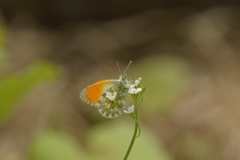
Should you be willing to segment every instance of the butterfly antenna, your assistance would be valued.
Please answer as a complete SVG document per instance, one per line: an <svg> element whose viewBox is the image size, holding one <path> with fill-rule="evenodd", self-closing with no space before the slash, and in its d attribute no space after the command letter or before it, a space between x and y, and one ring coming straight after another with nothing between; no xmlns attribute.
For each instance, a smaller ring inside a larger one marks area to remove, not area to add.
<svg viewBox="0 0 240 160"><path fill-rule="evenodd" d="M132 73L128 73L128 75L131 75L133 80L135 80L135 79Z"/></svg>
<svg viewBox="0 0 240 160"><path fill-rule="evenodd" d="M122 74L119 64L117 63L118 68L121 75L122 75Z"/></svg>
<svg viewBox="0 0 240 160"><path fill-rule="evenodd" d="M130 61L124 72L124 75L126 71L129 67L132 62L133 61Z"/></svg>

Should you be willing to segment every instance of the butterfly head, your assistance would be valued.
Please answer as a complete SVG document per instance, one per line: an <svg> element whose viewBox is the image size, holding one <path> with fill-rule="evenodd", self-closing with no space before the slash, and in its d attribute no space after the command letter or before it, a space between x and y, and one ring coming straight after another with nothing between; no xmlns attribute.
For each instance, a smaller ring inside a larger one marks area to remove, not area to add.
<svg viewBox="0 0 240 160"><path fill-rule="evenodd" d="M120 83L122 81L126 81L127 80L127 76L126 72L132 62L131 60L128 65L124 71L123 73L122 73L118 63L117 64L119 71L121 74L119 79Z"/></svg>

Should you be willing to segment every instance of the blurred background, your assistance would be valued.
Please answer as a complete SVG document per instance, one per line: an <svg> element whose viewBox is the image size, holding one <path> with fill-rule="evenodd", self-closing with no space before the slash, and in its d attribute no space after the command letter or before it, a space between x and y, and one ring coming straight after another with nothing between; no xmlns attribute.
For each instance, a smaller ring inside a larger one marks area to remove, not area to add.
<svg viewBox="0 0 240 160"><path fill-rule="evenodd" d="M99 80L118 78L120 74L116 64L120 64L121 70L125 69L130 60L134 61L126 72L132 73L135 79L142 77L142 83L146 88L143 101L138 112L142 129L142 135L136 141L129 159L174 160L240 160L240 73L239 58L240 44L240 2L236 0L216 0L178 1L174 0L166 1L151 0L147 1L127 0L102 1L92 0L88 1L78 0L34 0L0 0L0 160L90 160L123 159L131 139L134 128L134 121L127 115L123 115L115 119L105 119L98 113L97 109L82 102L79 98L80 91L87 86ZM129 95L128 106L133 103Z"/></svg>

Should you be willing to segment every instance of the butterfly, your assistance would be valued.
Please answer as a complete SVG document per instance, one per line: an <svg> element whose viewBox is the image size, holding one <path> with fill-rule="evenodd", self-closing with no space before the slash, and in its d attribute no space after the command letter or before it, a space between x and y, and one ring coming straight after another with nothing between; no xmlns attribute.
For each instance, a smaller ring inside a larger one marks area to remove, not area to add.
<svg viewBox="0 0 240 160"><path fill-rule="evenodd" d="M127 80L127 74L125 74L126 71L132 62L131 60L124 72L120 75L120 79L112 79L102 80L95 83L87 87L80 92L80 98L85 102L93 106L97 107L98 110L101 115L106 118L115 118L119 116L124 112L125 108L127 95L130 83L131 82ZM121 72L119 65L118 66L119 70L121 74Z"/></svg>

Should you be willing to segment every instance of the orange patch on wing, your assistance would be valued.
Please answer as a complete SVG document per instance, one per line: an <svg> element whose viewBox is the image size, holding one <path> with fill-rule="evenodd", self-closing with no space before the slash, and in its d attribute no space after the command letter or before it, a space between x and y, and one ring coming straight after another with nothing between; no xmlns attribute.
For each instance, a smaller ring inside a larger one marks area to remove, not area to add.
<svg viewBox="0 0 240 160"><path fill-rule="evenodd" d="M88 99L92 101L94 104L98 103L99 98L101 97L103 93L106 89L105 87L109 85L106 84L106 82L109 82L113 80L101 80L103 81L99 81L95 83L91 86L89 86L87 91L88 97Z"/></svg>
<svg viewBox="0 0 240 160"><path fill-rule="evenodd" d="M99 98L100 98L103 93L103 89L101 88L103 88L103 84L95 84L91 86L90 86L87 91L88 95L88 97L94 104L98 103Z"/></svg>

